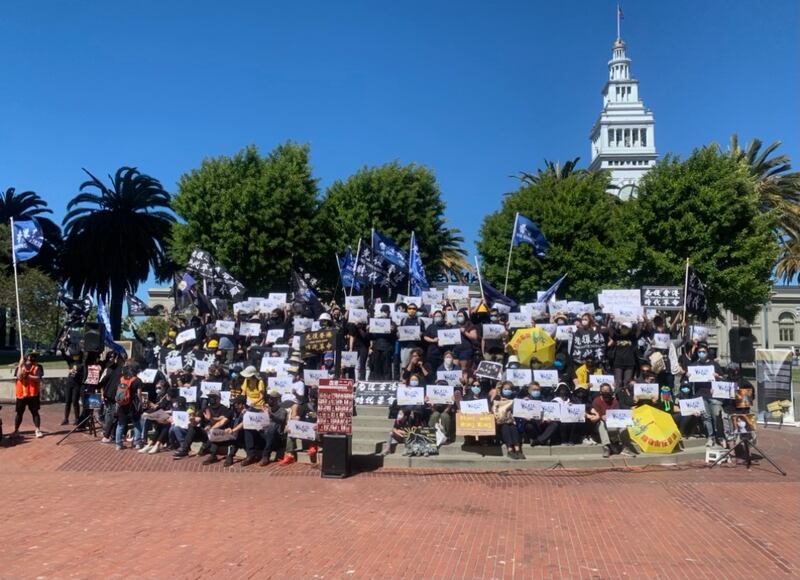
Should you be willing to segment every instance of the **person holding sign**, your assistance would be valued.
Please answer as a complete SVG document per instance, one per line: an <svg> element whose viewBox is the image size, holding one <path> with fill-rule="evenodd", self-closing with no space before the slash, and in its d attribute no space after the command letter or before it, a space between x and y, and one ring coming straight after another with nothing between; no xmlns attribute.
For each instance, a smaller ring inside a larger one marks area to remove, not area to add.
<svg viewBox="0 0 800 580"><path fill-rule="evenodd" d="M260 431L245 430L245 437L247 453L247 457L242 463L242 467L255 463L255 450L262 445L256 442L256 438L262 439L263 443L261 458L259 465L264 466L270 464L272 451L278 453L281 448L285 448L285 428L288 418L288 410L281 405L281 394L276 390L271 390L267 395L267 404L265 412L269 413L270 421L266 428Z"/></svg>
<svg viewBox="0 0 800 580"><path fill-rule="evenodd" d="M495 417L495 422L502 441L506 446L508 458L516 460L525 459L521 445L520 435L515 423L513 415L513 403L515 391L512 383L506 381L501 384L498 395L494 400L492 406L492 412Z"/></svg>
<svg viewBox="0 0 800 580"><path fill-rule="evenodd" d="M694 359L691 364L703 367L713 367L713 379L708 381L694 382L694 396L703 398L705 410L701 417L703 422L707 438L706 447L711 447L716 444L722 445L724 441L724 431L722 414L723 408L723 400L711 398L712 384L713 380L723 380L721 368L709 351L708 345L703 342L698 342L694 351Z"/></svg>
<svg viewBox="0 0 800 580"><path fill-rule="evenodd" d="M671 412L673 419L678 427L682 438L688 438L697 428L697 424L700 418L700 413L696 413L692 415L681 415L679 400L685 400L693 398L689 383L684 383L680 388L677 396L672 405Z"/></svg>
<svg viewBox="0 0 800 580"><path fill-rule="evenodd" d="M641 331L639 326L628 321L623 321L618 324L613 320L610 326L610 336L608 357L615 379L615 386L618 388L633 379L636 371L638 360L638 340Z"/></svg>
<svg viewBox="0 0 800 580"><path fill-rule="evenodd" d="M407 365L403 369L401 379L409 385L412 378L416 378L418 382L418 386L423 386L428 384L429 371L422 359L422 350L418 348L414 348L411 352Z"/></svg>
<svg viewBox="0 0 800 580"><path fill-rule="evenodd" d="M475 355L475 349L478 339L477 329L469 319L469 315L467 309L463 308L457 311L456 322L461 335L461 340L460 344L455 346L453 350L454 357L458 362L462 369L471 371L473 366Z"/></svg>
<svg viewBox="0 0 800 580"><path fill-rule="evenodd" d="M439 346L438 331L448 328L442 310L436 310L433 314L433 322L426 328L423 338L426 347L425 358L426 365L430 371L435 371L440 370L445 355L443 349Z"/></svg>
<svg viewBox="0 0 800 580"><path fill-rule="evenodd" d="M417 315L417 304L411 303L407 305L406 316L397 328L398 336L398 342L400 346L400 368L407 367L413 349L419 349L423 346L422 335L425 330L425 324Z"/></svg>
<svg viewBox="0 0 800 580"><path fill-rule="evenodd" d="M238 388L241 393L246 397L249 406L258 409L263 408L265 404L265 387L264 382L259 375L257 369L252 365L243 369L240 374L240 382Z"/></svg>
<svg viewBox="0 0 800 580"><path fill-rule="evenodd" d="M391 365L396 339L396 326L389 320L390 333L377 333L369 332L368 336L371 346L370 380L377 381L391 380L392 376ZM380 319L389 319L391 308L385 304L381 306L376 318Z"/></svg>
<svg viewBox="0 0 800 580"><path fill-rule="evenodd" d="M621 443L622 433L621 429L607 429L605 419L607 411L611 409L620 409L619 403L614 397L611 385L607 383L603 383L600 387L600 395L593 400L591 407L587 415L588 420L595 425L600 439L603 451L602 456L607 459L615 450L616 446ZM615 441L614 447L612 447L612 437Z"/></svg>
<svg viewBox="0 0 800 580"><path fill-rule="evenodd" d="M502 363L504 359L506 343L508 336L508 330L507 321L503 320L497 308L494 307L489 310L489 323L483 323L481 326L481 350L484 360L487 360ZM499 336L495 331L500 330Z"/></svg>
<svg viewBox="0 0 800 580"><path fill-rule="evenodd" d="M370 340L366 322L348 322L346 327L347 331L348 350L352 352L356 352L358 357L357 368L357 380L366 380L366 367L369 355L370 347Z"/></svg>
<svg viewBox="0 0 800 580"><path fill-rule="evenodd" d="M299 421L307 423L317 423L317 389L311 389L306 400L294 402L289 411L287 421ZM287 442L284 457L278 463L281 465L288 465L296 461L296 450L298 446L298 442L303 445L302 439L287 436ZM307 449L307 453L312 460L315 458L318 451L316 441L309 441Z"/></svg>

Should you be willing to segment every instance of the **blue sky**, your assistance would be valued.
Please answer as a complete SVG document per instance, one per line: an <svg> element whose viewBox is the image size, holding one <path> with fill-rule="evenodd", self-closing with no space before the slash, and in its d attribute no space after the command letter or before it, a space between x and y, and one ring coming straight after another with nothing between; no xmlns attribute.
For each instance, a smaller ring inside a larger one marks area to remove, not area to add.
<svg viewBox="0 0 800 580"><path fill-rule="evenodd" d="M264 153L286 139L310 144L313 168L322 188L360 168L393 160L425 164L435 171L448 206L447 220L466 234L470 253L483 216L499 208L503 193L516 187L509 175L540 167L543 160L589 159L588 132L598 113L615 31L615 2L603 0L476 2L334 2L328 1L280 2L186 0L119 2L5 0L0 6L2 92L0 96L0 188L33 189L48 201L59 221L82 179L81 166L103 175L127 164L155 176L172 192L181 173L198 166L203 157L232 153L252 142ZM794 0L755 3L742 0L669 1L623 1L622 32L645 105L655 112L657 151L688 154L692 148L715 140L726 144L730 134L783 141L782 149L800 168L800 114L798 110L799 3Z"/></svg>

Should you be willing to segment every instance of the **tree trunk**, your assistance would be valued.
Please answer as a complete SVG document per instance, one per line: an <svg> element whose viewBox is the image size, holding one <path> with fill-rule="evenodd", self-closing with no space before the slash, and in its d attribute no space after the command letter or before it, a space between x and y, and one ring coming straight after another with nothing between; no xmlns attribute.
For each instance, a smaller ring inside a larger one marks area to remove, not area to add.
<svg viewBox="0 0 800 580"><path fill-rule="evenodd" d="M122 312L125 290L121 288L112 287L109 309L109 320L110 318L112 336L115 341L119 341L121 334Z"/></svg>

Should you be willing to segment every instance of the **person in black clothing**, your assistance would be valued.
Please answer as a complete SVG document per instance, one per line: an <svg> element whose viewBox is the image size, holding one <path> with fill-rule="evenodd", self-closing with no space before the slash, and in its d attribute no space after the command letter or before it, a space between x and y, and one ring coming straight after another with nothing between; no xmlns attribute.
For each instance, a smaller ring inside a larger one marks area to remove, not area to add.
<svg viewBox="0 0 800 580"><path fill-rule="evenodd" d="M377 334L369 333L368 337L371 344L371 356L370 379L374 381L391 380L391 366L396 338L396 328L393 322L391 324L391 332L387 334ZM378 318L388 318L390 310L389 305L383 305L378 315Z"/></svg>
<svg viewBox="0 0 800 580"><path fill-rule="evenodd" d="M629 382L636 374L638 358L638 339L640 331L639 327L628 322L623 322L619 324L613 324L611 330L611 346L608 356L611 368L615 377L615 384L617 388Z"/></svg>
<svg viewBox="0 0 800 580"><path fill-rule="evenodd" d="M144 339L138 334L136 326L132 326L132 330L135 340L142 346L142 354L139 361L142 368L149 369L158 368L159 351L161 349L157 343L155 332L148 332Z"/></svg>
<svg viewBox="0 0 800 580"><path fill-rule="evenodd" d="M229 467L233 465L235 455L238 450L245 448L245 432L243 428L244 413L250 410L248 406L246 397L242 395L238 395L231 400L231 404L233 415L228 428L225 429L227 433L236 437L235 441L229 442L224 463L224 467Z"/></svg>
<svg viewBox="0 0 800 580"><path fill-rule="evenodd" d="M133 426L134 445L138 450L144 446L141 437L140 418L141 392L142 382L137 376L140 369L138 363L126 361L122 366L114 395L116 422L115 443L117 450L125 449L123 438L129 422ZM122 390L127 389L128 393L124 400Z"/></svg>
<svg viewBox="0 0 800 580"><path fill-rule="evenodd" d="M233 419L234 415L234 411L222 405L220 401L220 396L215 392L211 392L208 396L208 404L203 413L203 427L208 438L208 432L212 429L225 429ZM198 456L208 453L208 457L203 461L203 465L209 465L218 461L218 454L222 447L227 447L227 443L221 443L209 442L208 445L204 445L198 454Z"/></svg>
<svg viewBox="0 0 800 580"><path fill-rule="evenodd" d="M429 371L423 360L422 349L416 348L411 351L408 364L403 368L401 378L404 383L409 384L410 378L414 376L418 377L420 384L415 386L425 386L429 381Z"/></svg>
<svg viewBox="0 0 800 580"><path fill-rule="evenodd" d="M429 373L434 373L439 369L443 362L443 352L438 343L438 330L447 328L442 310L438 310L433 313L433 322L425 330L423 337L423 342L425 345L425 362L428 369Z"/></svg>
<svg viewBox="0 0 800 580"><path fill-rule="evenodd" d="M279 453L285 442L285 428L288 417L288 410L281 405L281 397L279 391L273 390L268 392L266 412L270 414L270 424L262 431L245 430L245 440L247 455L246 459L242 462L242 466L248 466L257 461L255 453L258 446L257 438L261 439L263 443L260 465L265 466L270 463L272 451Z"/></svg>
<svg viewBox="0 0 800 580"><path fill-rule="evenodd" d="M116 421L115 397L122 369L122 357L113 351L109 351L106 356L103 366L104 367L99 381L99 388L102 393L105 413L104 418L102 443L112 443L112 436Z"/></svg>
<svg viewBox="0 0 800 580"><path fill-rule="evenodd" d="M347 323L348 345L348 350L358 352L358 367L357 380L366 380L366 367L369 353L370 341L366 323Z"/></svg>
<svg viewBox="0 0 800 580"><path fill-rule="evenodd" d="M80 406L82 390L82 385L85 373L83 361L83 356L80 351L66 352L62 351L63 357L69 368L68 376L65 382L65 401L64 418L60 425L69 425L70 409L73 409L74 425L78 424L80 420Z"/></svg>
<svg viewBox="0 0 800 580"><path fill-rule="evenodd" d="M406 317L400 322L400 327L411 327L418 328L419 338L410 340L402 340L398 338L400 349L400 364L401 368L405 368L408 364L412 351L416 349L421 349L424 343L423 342L422 336L425 331L425 324L417 315L417 305L412 303L407 306L406 313Z"/></svg>

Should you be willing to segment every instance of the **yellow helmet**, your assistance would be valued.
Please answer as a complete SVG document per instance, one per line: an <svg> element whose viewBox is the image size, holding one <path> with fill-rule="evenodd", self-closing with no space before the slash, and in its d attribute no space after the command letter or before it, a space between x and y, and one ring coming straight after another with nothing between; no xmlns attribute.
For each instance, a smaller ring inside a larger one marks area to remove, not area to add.
<svg viewBox="0 0 800 580"><path fill-rule="evenodd" d="M208 342L207 347L211 349L216 349L218 346L218 341L215 339L213 339Z"/></svg>

